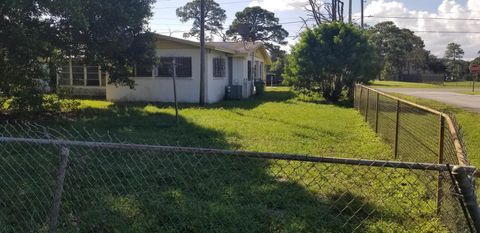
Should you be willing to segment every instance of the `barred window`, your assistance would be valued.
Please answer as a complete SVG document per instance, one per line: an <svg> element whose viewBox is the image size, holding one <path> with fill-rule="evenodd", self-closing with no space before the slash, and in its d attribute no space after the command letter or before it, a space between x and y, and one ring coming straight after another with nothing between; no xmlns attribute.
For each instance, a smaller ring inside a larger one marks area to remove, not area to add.
<svg viewBox="0 0 480 233"><path fill-rule="evenodd" d="M226 64L225 59L221 58L214 58L213 61L213 69L214 77L225 77L226 75Z"/></svg>
<svg viewBox="0 0 480 233"><path fill-rule="evenodd" d="M173 64L175 60L176 68L176 77L181 78L193 77L192 76L192 58L190 57L161 57L160 59L160 63L158 67L158 71L157 76L160 77L172 77L173 75Z"/></svg>

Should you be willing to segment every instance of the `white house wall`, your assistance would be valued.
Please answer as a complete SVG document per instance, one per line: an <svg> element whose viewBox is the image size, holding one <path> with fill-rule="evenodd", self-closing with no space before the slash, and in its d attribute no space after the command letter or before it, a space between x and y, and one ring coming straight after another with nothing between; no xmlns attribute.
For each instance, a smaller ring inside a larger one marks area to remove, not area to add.
<svg viewBox="0 0 480 233"><path fill-rule="evenodd" d="M207 91L206 89L207 101L209 103L213 103L218 102L224 99L225 95L225 89L228 84L228 58L225 53L218 52L214 51L209 51L206 56L207 60L207 69L206 67L207 73ZM215 58L221 58L225 59L226 70L225 73L225 77L214 77L213 60Z"/></svg>
<svg viewBox="0 0 480 233"><path fill-rule="evenodd" d="M132 78L135 82L135 88L131 89L128 87L117 87L110 84L106 86L106 96L108 101L127 102L174 102L173 91L173 83L172 78L156 77L151 77L136 77ZM192 77L188 78L177 78L177 98L179 102L192 103L198 103L200 96L200 52L198 48L157 49L157 56L162 57L192 57ZM209 50L206 55L206 77L205 88L206 102L211 103L217 102L223 100L225 93L225 88L228 84L228 57L226 53L213 50ZM252 58L250 54L248 57L233 57L232 64L233 75L232 80L232 85L241 85L243 88L243 97L246 98L254 94L252 90L254 80L248 81L248 61ZM213 78L213 59L220 56L226 59L226 77L222 78ZM265 62L256 55L255 61ZM264 77L266 72L264 67ZM256 65L253 61L252 65Z"/></svg>
<svg viewBox="0 0 480 233"><path fill-rule="evenodd" d="M131 89L128 87L117 87L113 85L107 85L107 100L111 101L130 102L173 102L173 83L172 78L158 77L135 77L131 79L135 80L135 88ZM200 54L198 49L157 49L157 56L162 57L192 57L192 77L188 78L177 78L177 98L179 102L192 103L198 103L200 94Z"/></svg>

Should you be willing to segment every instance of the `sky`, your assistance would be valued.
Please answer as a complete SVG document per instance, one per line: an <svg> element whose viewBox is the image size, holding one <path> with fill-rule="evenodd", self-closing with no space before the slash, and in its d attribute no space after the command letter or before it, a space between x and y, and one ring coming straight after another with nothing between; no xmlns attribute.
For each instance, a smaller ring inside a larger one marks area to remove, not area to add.
<svg viewBox="0 0 480 233"><path fill-rule="evenodd" d="M389 20L395 22L399 27L408 28L424 39L426 48L439 57L443 57L447 43L454 42L461 44L465 52L464 59L470 60L478 56L480 49L480 0L367 0L365 4L365 24L373 25L379 22ZM229 26L233 20L236 12L241 11L248 6L260 6L275 13L284 27L290 34L288 39L290 46L296 42L297 35L301 32L303 24L299 18L307 16L303 8L309 0L216 0L226 12L227 16L225 27ZM150 21L150 29L158 33L181 38L184 32L190 29L192 23L181 23L175 12L176 8L185 5L189 0L157 0L153 10L154 14ZM355 22L359 22L360 14L360 0L353 0L353 18ZM348 9L348 0L344 0L345 4L345 19L347 19Z"/></svg>

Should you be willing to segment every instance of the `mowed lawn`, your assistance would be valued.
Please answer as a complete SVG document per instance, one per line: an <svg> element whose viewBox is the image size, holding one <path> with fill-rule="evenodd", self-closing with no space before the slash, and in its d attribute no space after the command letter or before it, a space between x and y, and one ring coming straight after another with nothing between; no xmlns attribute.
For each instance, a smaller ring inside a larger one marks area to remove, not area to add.
<svg viewBox="0 0 480 233"><path fill-rule="evenodd" d="M259 159L250 159L221 155L209 156L197 154L85 148L75 147L70 155L59 227L60 232L280 232L446 232L435 213L437 172L412 171L397 169ZM63 120L43 120L42 124L58 127L73 127L90 140L116 141L110 137L101 137L108 132L119 140L132 143L148 143L228 149L303 154L322 156L391 160L391 148L379 139L353 108L339 106L321 102L306 102L299 100L286 88L267 89L265 95L242 101L228 101L203 107L181 104L179 127L175 125L174 110L171 105L155 104L117 104L95 100L83 100L80 111ZM4 232L18 232L27 229L32 232L43 232L45 225L43 214L49 213L50 203L38 198L40 193L48 193L51 185L50 179L57 163L58 151L53 147L37 145L33 148L22 147L4 155L4 161L15 161L14 166L5 167L0 173L17 174L16 166L21 166L28 177L9 175L0 181L3 187L11 187L0 193L0 200L7 200L1 205L7 215L0 213L0 225L7 223ZM33 209L39 218L30 218ZM29 199L19 207L16 203ZM43 177L41 181L33 177Z"/></svg>
<svg viewBox="0 0 480 233"><path fill-rule="evenodd" d="M330 104L310 103L297 100L287 88L268 89L265 95L242 101L226 101L216 104L201 107L194 105L180 104L180 125L175 127L175 111L171 105L153 104L114 104L110 102L93 100L82 100L81 110L71 121L62 121L61 125L69 127L83 128L100 132L107 131L124 140L132 142L204 147L213 148L301 154L354 158L370 158L385 159L392 154L390 150L372 131L353 108L343 107Z"/></svg>
<svg viewBox="0 0 480 233"><path fill-rule="evenodd" d="M436 101L424 99L419 98L405 95L398 94L394 94L394 95L413 102L453 115L456 119L461 129L466 146L468 157L470 161L473 166L480 167L480 113L472 112L455 107Z"/></svg>
<svg viewBox="0 0 480 233"><path fill-rule="evenodd" d="M411 82L389 81L384 81L376 80L372 82L372 86L374 87L385 88L435 88L466 89L471 89L473 84L472 81L467 81L449 82L445 82L442 84L419 83Z"/></svg>

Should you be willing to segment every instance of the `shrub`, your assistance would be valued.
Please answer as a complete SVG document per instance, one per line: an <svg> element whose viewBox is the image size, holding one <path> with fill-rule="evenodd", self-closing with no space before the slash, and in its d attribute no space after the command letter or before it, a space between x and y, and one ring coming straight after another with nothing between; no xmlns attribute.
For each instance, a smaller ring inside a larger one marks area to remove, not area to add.
<svg viewBox="0 0 480 233"><path fill-rule="evenodd" d="M353 98L353 88L356 82L367 82L375 77L379 70L375 67L376 59L373 47L369 43L363 31L355 26L336 22L335 23L325 24L319 27L305 31L301 36L300 42L293 46L292 51L287 60L287 64L284 75L286 84L303 93L310 92L319 93L326 99L330 101L338 101L346 89L350 98Z"/></svg>

